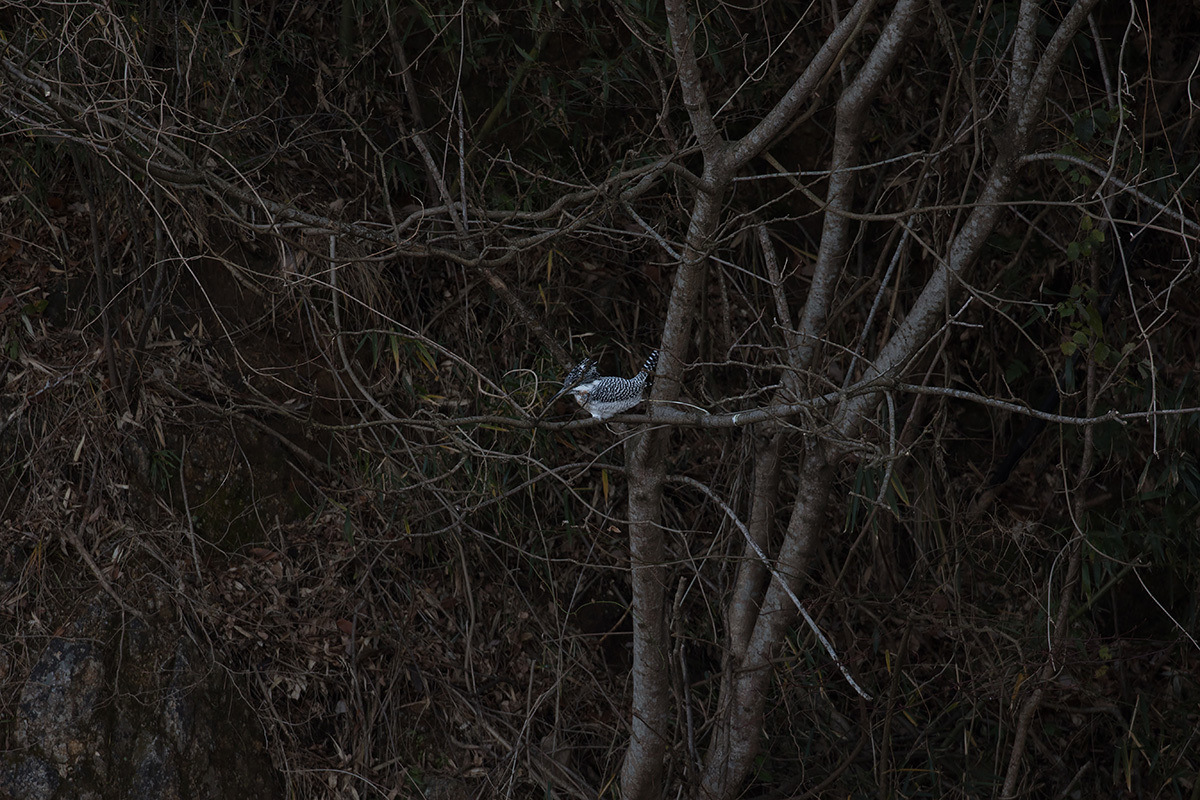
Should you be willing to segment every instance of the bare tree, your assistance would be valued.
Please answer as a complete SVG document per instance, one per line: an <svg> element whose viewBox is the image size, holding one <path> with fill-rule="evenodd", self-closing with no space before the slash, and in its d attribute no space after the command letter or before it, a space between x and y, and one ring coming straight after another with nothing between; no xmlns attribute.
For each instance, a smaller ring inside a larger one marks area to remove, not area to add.
<svg viewBox="0 0 1200 800"><path fill-rule="evenodd" d="M721 700L698 791L704 797L725 798L737 795L758 751L772 660L798 612L787 590L795 591L822 543L834 465L849 452L884 395L870 386L877 378L901 379L927 345L962 283L970 283L970 271L1005 208L1024 156L1028 155L1058 63L1095 5L1095 1L1074 3L1043 47L1034 34L1042 13L1035 2L1022 2L1006 81L1007 115L969 215L950 234L944 250L931 243L938 266L899 325L862 372L868 390L832 403L827 429L805 435L790 519L772 566L778 578L769 580L752 552L745 553L726 615L731 639ZM668 15L682 98L704 156L703 188L698 192L671 298L662 344L664 356L653 398L665 403L678 399L682 365L693 326L699 278L721 219L721 201L738 171L792 121L821 78L844 63L845 43L874 3L861 0L851 8L791 90L749 135L730 143L719 133L696 62L695 35L682 2L668 2ZM870 105L887 83L910 40L914 20L924 3L901 0L892 10L875 43L839 97L821 236L809 288L782 369L793 374L784 387L798 400L803 375L826 372L814 360L820 345L828 341L828 320L846 271L858 164ZM635 687L631 744L623 776L623 795L634 799L660 796L660 768L666 743L665 590L660 502L664 478L661 451L670 432L648 432L630 451L630 527L635 613ZM771 505L770 488L778 483L780 435L773 435L757 463L754 482L764 493L756 497L749 538L764 543L770 516L757 508ZM781 324L789 325L793 315L786 306L779 308Z"/></svg>

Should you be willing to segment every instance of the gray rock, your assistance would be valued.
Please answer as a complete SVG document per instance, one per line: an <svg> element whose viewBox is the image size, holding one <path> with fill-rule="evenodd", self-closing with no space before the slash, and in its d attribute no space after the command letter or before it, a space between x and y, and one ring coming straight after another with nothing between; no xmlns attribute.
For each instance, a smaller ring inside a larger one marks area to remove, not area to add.
<svg viewBox="0 0 1200 800"><path fill-rule="evenodd" d="M144 622L110 610L106 598L94 601L62 634L49 642L26 681L20 697L14 731L19 749L0 761L0 799L29 800L224 800L238 796L261 800L283 797L282 783L264 749L259 722L221 670L201 659L197 650L177 629L178 622L164 617Z"/></svg>

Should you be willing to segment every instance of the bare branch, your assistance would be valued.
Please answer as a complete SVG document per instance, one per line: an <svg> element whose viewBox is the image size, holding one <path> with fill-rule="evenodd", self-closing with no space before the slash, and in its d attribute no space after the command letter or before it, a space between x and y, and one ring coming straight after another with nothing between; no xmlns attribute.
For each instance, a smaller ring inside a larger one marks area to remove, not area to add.
<svg viewBox="0 0 1200 800"><path fill-rule="evenodd" d="M849 684L864 699L870 701L872 697L863 690L851 675L827 638L792 589L788 586L788 582L771 564L770 560L744 523L737 516L732 508L706 486L700 482L686 476L669 476L668 481L684 484L700 490L714 502L731 520L742 534L745 541L760 562L785 591L797 610Z"/></svg>
<svg viewBox="0 0 1200 800"><path fill-rule="evenodd" d="M1014 131L1019 117L1024 108L1026 95L1029 89L1030 76L1034 67L1034 52L1036 25L1039 13L1037 0L1022 0L1019 7L1017 24L1013 36L1013 52L1010 79L1007 88L1010 106L1009 115L1009 123Z"/></svg>
<svg viewBox="0 0 1200 800"><path fill-rule="evenodd" d="M850 228L848 218L837 212L849 208L855 177L850 168L855 164L864 132L863 119L868 106L880 89L884 78L899 57L917 10L922 3L917 0L900 0L868 59L838 102L834 145L823 229L811 287L797 327L800 333L800 345L797 360L799 369L809 369L823 330L836 285L843 268Z"/></svg>
<svg viewBox="0 0 1200 800"><path fill-rule="evenodd" d="M1175 220L1183 227L1200 235L1200 224L1146 194L1128 182L1113 176L1111 168L1103 169L1078 156L1060 153L1033 153L1022 156L1021 163L1028 163L1040 161L1062 162L1069 163L1087 170L1114 184L1123 191L1128 192L1143 202Z"/></svg>
<svg viewBox="0 0 1200 800"><path fill-rule="evenodd" d="M803 72L780 100L751 131L730 146L728 153L729 163L735 168L740 168L765 149L794 119L800 108L826 80L830 73L839 63L854 35L861 30L861 24L879 0L858 0L840 21Z"/></svg>
<svg viewBox="0 0 1200 800"><path fill-rule="evenodd" d="M686 0L666 0L665 5L670 32L672 49L676 60L678 78L684 105L707 163L714 163L720 159L724 142L714 123L702 77L696 58L693 30L689 20Z"/></svg>
<svg viewBox="0 0 1200 800"><path fill-rule="evenodd" d="M996 225L1015 178L1015 173L1022 153L1010 143L1001 150L1004 154L993 167L976 206L952 242L948 255L927 283L904 321L888 341L868 371L866 377L897 374L923 343L943 311L943 306L958 283L961 273L974 263L988 236ZM1031 109L1040 107L1054 67L1074 33L1066 31L1069 24L1081 25L1097 0L1079 0L1067 15L1044 52L1032 80L1019 127L1024 130L1030 122L1027 116ZM864 396L855 397L840 411L835 425L843 436L849 437L879 400L879 396ZM1027 137L1021 136L1016 140L1022 144Z"/></svg>

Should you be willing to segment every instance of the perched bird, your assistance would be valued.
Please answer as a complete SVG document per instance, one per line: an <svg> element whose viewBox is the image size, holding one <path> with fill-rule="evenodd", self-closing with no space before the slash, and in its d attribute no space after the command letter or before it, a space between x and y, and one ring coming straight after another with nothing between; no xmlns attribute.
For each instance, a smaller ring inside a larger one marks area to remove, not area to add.
<svg viewBox="0 0 1200 800"><path fill-rule="evenodd" d="M580 406L598 420L604 420L629 410L641 402L645 389L656 369L658 358L658 351L654 349L636 376L630 379L599 375L596 359L587 357L572 368L564 380L563 387L548 403L547 408L567 392L571 392Z"/></svg>

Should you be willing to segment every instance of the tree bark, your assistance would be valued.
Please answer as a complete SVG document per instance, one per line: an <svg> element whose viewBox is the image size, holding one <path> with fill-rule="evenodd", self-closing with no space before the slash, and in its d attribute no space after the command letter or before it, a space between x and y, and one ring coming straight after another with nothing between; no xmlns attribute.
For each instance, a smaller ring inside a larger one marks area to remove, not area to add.
<svg viewBox="0 0 1200 800"><path fill-rule="evenodd" d="M729 689L723 692L719 720L706 755L699 793L701 798L716 800L735 796L747 777L759 748L764 708L771 676L771 661L776 647L798 614L790 598L777 581L771 581L744 654L735 665ZM794 592L818 542L830 494L832 472L820 444L813 439L804 457L799 477L799 485L785 539L785 546L777 561L778 571L789 578Z"/></svg>
<svg viewBox="0 0 1200 800"><path fill-rule="evenodd" d="M662 781L663 760L666 751L669 702L669 640L666 622L666 600L663 532L660 524L662 488L666 461L654 453L663 437L644 430L632 435L626 446L630 480L629 513L633 634L633 699L630 740L622 770L622 796L632 798L658 797Z"/></svg>

